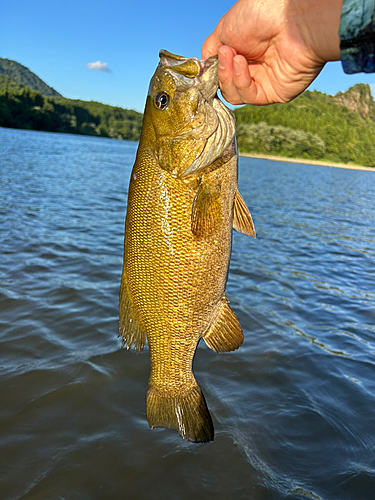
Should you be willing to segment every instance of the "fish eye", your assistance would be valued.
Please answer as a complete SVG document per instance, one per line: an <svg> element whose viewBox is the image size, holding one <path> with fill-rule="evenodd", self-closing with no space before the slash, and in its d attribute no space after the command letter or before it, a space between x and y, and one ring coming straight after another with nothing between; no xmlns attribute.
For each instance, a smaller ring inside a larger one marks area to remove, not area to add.
<svg viewBox="0 0 375 500"><path fill-rule="evenodd" d="M160 92L155 96L154 100L156 107L160 110L162 110L166 108L169 102L169 97L167 93L165 92Z"/></svg>

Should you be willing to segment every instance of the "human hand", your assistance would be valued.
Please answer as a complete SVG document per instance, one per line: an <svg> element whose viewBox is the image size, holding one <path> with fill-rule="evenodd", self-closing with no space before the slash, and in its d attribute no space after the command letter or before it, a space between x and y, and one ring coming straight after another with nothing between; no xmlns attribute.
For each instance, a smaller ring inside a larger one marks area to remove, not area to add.
<svg viewBox="0 0 375 500"><path fill-rule="evenodd" d="M340 59L340 40L338 34L342 4L342 0L257 0L239 0L222 18L215 30L205 41L202 48L202 59L218 54L219 58L218 76L223 97L232 104L240 104L249 103L259 105L288 102L305 90L320 72L326 62Z"/></svg>

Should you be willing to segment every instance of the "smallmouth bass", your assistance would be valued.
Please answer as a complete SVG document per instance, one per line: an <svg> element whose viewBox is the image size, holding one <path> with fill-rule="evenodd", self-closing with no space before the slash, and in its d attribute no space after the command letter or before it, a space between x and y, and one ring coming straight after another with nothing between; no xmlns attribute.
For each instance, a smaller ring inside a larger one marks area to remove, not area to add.
<svg viewBox="0 0 375 500"><path fill-rule="evenodd" d="M243 335L241 327L225 296L225 291L231 248L232 227L248 235L256 236L250 213L237 189L237 155L235 139L235 122L233 114L218 98L217 57L212 57L204 61L175 55L161 50L159 64L149 86L140 141L129 185L128 202L125 226L124 257L120 296L120 331L123 346L142 352L147 338L149 348L151 369L146 399L146 413L150 427L164 427L176 429L183 438L195 442L205 442L213 439L215 430L203 395L194 377L192 369L193 358L200 338L217 353L235 350L242 344Z"/></svg>

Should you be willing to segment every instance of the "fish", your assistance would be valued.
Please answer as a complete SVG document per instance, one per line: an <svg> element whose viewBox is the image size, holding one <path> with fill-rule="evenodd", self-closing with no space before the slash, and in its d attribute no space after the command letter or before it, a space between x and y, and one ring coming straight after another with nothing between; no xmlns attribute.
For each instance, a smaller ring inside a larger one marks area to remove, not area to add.
<svg viewBox="0 0 375 500"><path fill-rule="evenodd" d="M161 427L174 429L185 439L192 442L208 442L214 439L214 425L203 394L193 374L193 360L200 338L216 353L236 350L243 342L243 331L225 295L232 240L232 228L255 238L255 230L250 212L237 188L237 156L234 115L218 97L217 56L202 60L180 56L161 49L160 61L151 80L146 101L140 141L130 178L125 226L124 255L119 304L119 334L122 338L122 346L141 354L147 340L150 358L150 373L146 398L146 415L150 428Z"/></svg>

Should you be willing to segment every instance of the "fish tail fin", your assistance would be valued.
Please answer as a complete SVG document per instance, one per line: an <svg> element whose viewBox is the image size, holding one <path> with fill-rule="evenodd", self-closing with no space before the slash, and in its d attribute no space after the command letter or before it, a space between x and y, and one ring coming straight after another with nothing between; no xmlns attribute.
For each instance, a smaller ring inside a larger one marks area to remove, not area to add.
<svg viewBox="0 0 375 500"><path fill-rule="evenodd" d="M146 410L148 422L151 428L160 427L171 428L177 430L184 439L194 442L206 442L214 440L214 429L211 417L204 397L197 383L187 394L175 396L163 393L153 386L149 386L146 397Z"/></svg>

